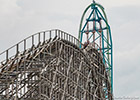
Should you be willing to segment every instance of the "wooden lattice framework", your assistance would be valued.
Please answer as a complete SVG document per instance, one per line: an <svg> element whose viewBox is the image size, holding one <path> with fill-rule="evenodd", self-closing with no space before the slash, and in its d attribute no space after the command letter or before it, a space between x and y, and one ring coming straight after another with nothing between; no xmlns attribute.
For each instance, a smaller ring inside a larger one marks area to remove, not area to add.
<svg viewBox="0 0 140 100"><path fill-rule="evenodd" d="M102 55L96 50L99 48L93 48L92 44L88 45L85 49L81 43L82 47L83 48L79 48L80 42L74 37L62 31L58 30L52 30L48 31L40 32L25 39L19 43L12 47L16 49L16 53L11 56L10 57L9 52L11 48L9 49L2 53L0 55L0 57L4 57L4 56L1 56L5 54L6 59L3 61L1 61L0 70L0 100L112 100L111 87L108 75L106 71L106 67L103 63L102 59ZM30 48L27 47L27 40L31 38L32 44ZM23 43L23 48L21 51L21 43ZM37 34L37 40L34 38ZM104 96L107 95L107 97Z"/></svg>

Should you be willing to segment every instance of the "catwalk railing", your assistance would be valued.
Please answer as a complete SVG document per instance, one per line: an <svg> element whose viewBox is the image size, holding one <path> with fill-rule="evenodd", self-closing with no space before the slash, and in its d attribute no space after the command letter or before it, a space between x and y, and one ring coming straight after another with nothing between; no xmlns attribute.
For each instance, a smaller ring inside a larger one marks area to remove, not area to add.
<svg viewBox="0 0 140 100"><path fill-rule="evenodd" d="M66 40L78 46L78 48L80 44L81 44L79 40L73 36L63 31L56 29L52 30L51 30L39 32L28 37L16 44L8 49L1 53L0 54L0 60L1 64L0 65L4 64L5 63L10 59L11 59L16 55L19 53L20 53L34 46L38 45L38 44L43 42L48 39L52 39L56 37L59 38Z"/></svg>
<svg viewBox="0 0 140 100"><path fill-rule="evenodd" d="M112 97L110 89L110 84L106 70L102 60L102 55L98 51L98 46L96 46L96 51L93 47L91 42L85 49L83 44L81 50L79 47L81 44L79 40L65 32L55 29L57 30L52 30L40 32L33 35L23 40L0 54L1 60L0 70L1 74L0 78L1 80L0 98L7 98L7 100L15 100L17 98L21 99L28 100L32 98L36 98L38 100L51 100L55 97L58 100L64 100L64 98L69 98L69 100L93 100L101 98L108 98L104 100L111 100Z"/></svg>

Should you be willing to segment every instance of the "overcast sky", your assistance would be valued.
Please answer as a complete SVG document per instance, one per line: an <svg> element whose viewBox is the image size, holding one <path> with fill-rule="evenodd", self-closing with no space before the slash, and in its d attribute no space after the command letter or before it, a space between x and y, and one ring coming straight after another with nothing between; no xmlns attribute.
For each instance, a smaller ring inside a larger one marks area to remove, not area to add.
<svg viewBox="0 0 140 100"><path fill-rule="evenodd" d="M23 39L39 31L53 29L58 28L56 29L61 29L69 33L70 33L76 37L78 37L78 32L80 20L82 14L84 10L93 0L0 0L0 52L8 48ZM110 25L112 29L112 33L114 49L114 96L117 97L124 97L122 96L131 97L140 97L140 38L140 27L139 29L140 23L140 0L95 0L103 5L107 14Z"/></svg>

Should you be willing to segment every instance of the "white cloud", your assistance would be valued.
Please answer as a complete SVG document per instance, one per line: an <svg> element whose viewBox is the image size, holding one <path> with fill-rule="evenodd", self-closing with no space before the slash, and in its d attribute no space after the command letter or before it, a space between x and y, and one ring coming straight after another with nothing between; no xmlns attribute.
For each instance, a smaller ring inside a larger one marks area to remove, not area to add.
<svg viewBox="0 0 140 100"><path fill-rule="evenodd" d="M15 14L15 12L19 10L19 8L16 4L17 0L0 0L0 8L1 10L0 11L1 15L10 14Z"/></svg>
<svg viewBox="0 0 140 100"><path fill-rule="evenodd" d="M17 6L16 3L17 0L0 0L0 23L1 21L0 26L2 28L6 27L7 24L9 24L13 23L14 19L14 17L17 17L17 13L20 9L21 8Z"/></svg>
<svg viewBox="0 0 140 100"><path fill-rule="evenodd" d="M76 37L77 37L78 30L81 16L84 10L92 1L88 0L0 0L0 52L35 32L55 28L59 28L70 33ZM139 11L140 7L140 1L138 0L96 0L96 1L101 3L105 8L107 12L108 18L112 29L112 33L114 45L114 57L115 65L114 63L115 79L115 88L114 90L116 94L116 96L121 96L122 94L126 94L134 96L140 93L140 91L136 89L135 82L139 75L139 68L140 63L139 59L140 55L139 51L140 49L140 43L139 39L140 35L139 34L140 30L139 26L140 20L139 21L140 13ZM127 93L126 91L127 87L133 85L135 90L130 89ZM137 69L138 71L134 71ZM123 86L126 85L125 87Z"/></svg>
<svg viewBox="0 0 140 100"><path fill-rule="evenodd" d="M136 6L140 5L140 1L138 0L95 0L95 1L99 2L108 8L109 6L109 8L112 7L119 7L128 6L133 5L131 6Z"/></svg>

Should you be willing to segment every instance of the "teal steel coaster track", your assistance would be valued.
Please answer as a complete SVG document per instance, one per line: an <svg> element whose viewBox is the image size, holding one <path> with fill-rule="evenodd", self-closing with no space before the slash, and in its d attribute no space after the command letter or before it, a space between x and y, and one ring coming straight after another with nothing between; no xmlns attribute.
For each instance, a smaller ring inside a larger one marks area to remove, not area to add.
<svg viewBox="0 0 140 100"><path fill-rule="evenodd" d="M81 19L79 31L79 35L78 38L81 43L85 42L85 46L92 42L93 46L93 47L97 47L95 46L98 45L98 51L101 53L103 57L103 61L106 66L106 70L108 73L110 78L111 86L111 91L113 95L113 46L112 41L111 30L107 19L106 14L104 10L103 6L97 3L96 4L94 0L93 3L88 6L85 10L83 14ZM81 44L80 47L81 49Z"/></svg>

